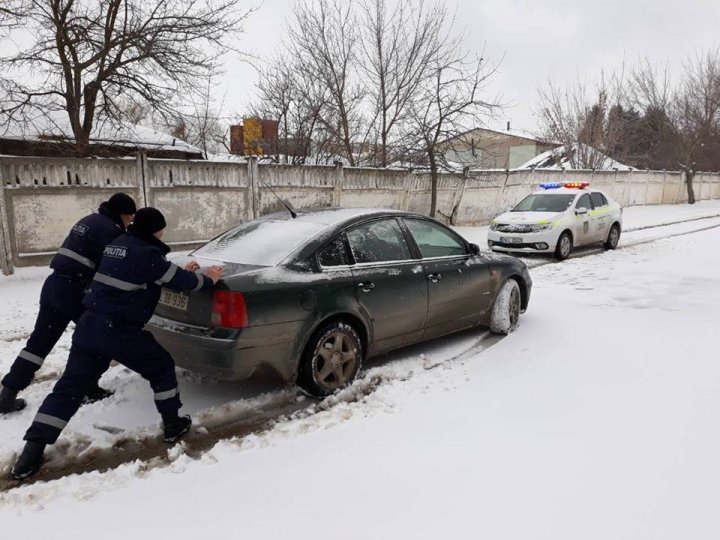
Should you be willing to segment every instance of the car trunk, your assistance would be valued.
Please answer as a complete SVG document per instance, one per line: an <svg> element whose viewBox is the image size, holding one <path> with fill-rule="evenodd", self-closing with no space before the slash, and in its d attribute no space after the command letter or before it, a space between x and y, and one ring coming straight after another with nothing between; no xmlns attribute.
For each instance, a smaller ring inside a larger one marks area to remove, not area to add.
<svg viewBox="0 0 720 540"><path fill-rule="evenodd" d="M197 259L201 266L201 272L206 268L213 265L219 265L224 267L223 279L216 288L193 292L180 292L163 290L160 301L156 307L155 314L161 317L175 321L201 327L209 327L211 322L214 290L226 288L223 281L228 278L251 272L263 268L262 266L232 263L202 258Z"/></svg>

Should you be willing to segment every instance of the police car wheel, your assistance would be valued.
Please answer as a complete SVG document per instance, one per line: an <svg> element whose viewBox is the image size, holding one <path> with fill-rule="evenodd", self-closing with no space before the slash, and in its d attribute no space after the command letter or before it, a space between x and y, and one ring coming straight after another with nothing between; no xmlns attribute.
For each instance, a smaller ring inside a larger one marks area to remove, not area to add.
<svg viewBox="0 0 720 540"><path fill-rule="evenodd" d="M568 231L564 231L561 235L558 240L555 252L555 257L560 260L567 259L571 253L573 248L573 242L571 233Z"/></svg>
<svg viewBox="0 0 720 540"><path fill-rule="evenodd" d="M310 338L300 362L297 381L298 386L306 393L313 397L325 397L346 386L354 380L361 366L363 358L363 349L362 342L356 330L346 322L334 322L322 327Z"/></svg>
<svg viewBox="0 0 720 540"><path fill-rule="evenodd" d="M620 234L620 227L616 222L611 228L608 234L608 236L603 246L607 249L616 249L619 242Z"/></svg>
<svg viewBox="0 0 720 540"><path fill-rule="evenodd" d="M514 331L518 327L521 308L521 297L519 285L514 279L508 279L502 286L496 297L491 314L490 324L489 327L491 332L498 334L508 334Z"/></svg>

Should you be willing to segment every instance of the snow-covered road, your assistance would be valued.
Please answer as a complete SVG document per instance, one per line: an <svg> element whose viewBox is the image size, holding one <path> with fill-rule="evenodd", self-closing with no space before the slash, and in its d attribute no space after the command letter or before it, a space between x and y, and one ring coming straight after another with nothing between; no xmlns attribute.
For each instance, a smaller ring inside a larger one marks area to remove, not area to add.
<svg viewBox="0 0 720 540"><path fill-rule="evenodd" d="M147 471L145 462L128 463L104 474L93 473L17 488L0 494L0 523L27 538L40 538L61 523L72 523L73 537L126 538L129 534L170 536L166 517L181 515L172 537L222 536L230 531L252 538L308 537L385 538L487 537L492 538L694 538L718 538L720 527L714 511L720 468L716 463L720 440L714 429L720 421L720 365L717 361L717 306L720 299L720 227L685 235L720 224L718 217L646 230L642 227L720 214L718 201L695 206L630 208L625 210L626 230L621 251L598 253L533 268L534 294L518 332L504 339L487 339L481 329L399 351L371 363L356 387L328 404L299 403L299 412L280 419L271 430L221 443L192 460L179 445L170 452L171 465ZM49 454L55 461L93 449L106 450L121 437L151 438L159 429L146 383L118 366L110 369L103 383L118 390L112 399L82 408L62 437L69 443ZM295 400L293 392L201 381L189 376L181 380L185 409L207 424ZM0 279L0 372L6 371L31 327L44 269L21 269L16 276ZM66 358L70 338L67 333L44 367L42 380L28 390L29 410L0 420L0 465L9 463L32 416ZM470 239L484 246L483 229L462 230ZM645 244L639 241L678 234L685 234ZM363 390L372 379L378 381L370 393Z"/></svg>

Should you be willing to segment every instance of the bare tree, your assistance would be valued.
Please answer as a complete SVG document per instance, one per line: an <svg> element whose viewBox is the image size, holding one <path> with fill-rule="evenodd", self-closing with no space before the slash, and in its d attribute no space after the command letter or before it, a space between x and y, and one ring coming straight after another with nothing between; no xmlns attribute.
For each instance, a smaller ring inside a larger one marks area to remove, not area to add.
<svg viewBox="0 0 720 540"><path fill-rule="evenodd" d="M685 172L689 204L695 204L693 181L696 171L714 168L720 165L718 155L720 148L718 141L720 122L720 49L712 49L703 54L699 54L685 63L682 76L682 83L673 104L671 116L676 130L676 154L680 168Z"/></svg>
<svg viewBox="0 0 720 540"><path fill-rule="evenodd" d="M321 114L328 101L328 93L320 82L296 66L286 55L280 55L273 60L266 69L261 70L257 89L259 100L254 112L258 116L274 118L279 122L279 142L277 150L276 161L283 159L294 164L303 164L310 155L314 139L319 145L317 129Z"/></svg>
<svg viewBox="0 0 720 540"><path fill-rule="evenodd" d="M173 136L198 147L203 151L206 160L211 152L229 151L229 122L220 115L225 106L226 93L217 101L214 96L214 90L218 83L217 77L219 72L217 66L211 65L201 80L197 82L201 83L188 98L191 103L185 110L177 113L171 126Z"/></svg>
<svg viewBox="0 0 720 540"><path fill-rule="evenodd" d="M312 80L320 82L328 97L317 119L324 131L336 141L337 147L334 151L346 158L352 167L357 163L356 154L362 150L364 140L357 135L363 133L362 118L363 89L353 74L357 64L358 36L357 24L351 2L332 2L328 0L304 1L294 6L294 19L290 27L288 48L294 60L294 67Z"/></svg>
<svg viewBox="0 0 720 540"><path fill-rule="evenodd" d="M362 57L363 75L367 96L371 102L378 140L376 164L384 167L388 165L388 148L394 132L398 131L409 112L410 106L427 74L433 56L438 49L443 25L448 19L446 7L439 3L427 8L424 1L399 0L393 7L393 11L389 15L385 0L365 0L361 3Z"/></svg>
<svg viewBox="0 0 720 540"><path fill-rule="evenodd" d="M427 159L431 176L431 202L430 215L434 217L437 211L437 198L438 176L444 160L444 141L457 137L471 127L482 125L489 116L500 106L498 99L487 99L485 95L489 80L498 67L488 64L483 57L472 57L469 52L463 51L463 38L449 38L450 34L443 34L438 41L440 45L431 59L428 68L428 76L418 90L418 97L413 100L406 139L410 142L409 149L416 152L420 149Z"/></svg>
<svg viewBox="0 0 720 540"><path fill-rule="evenodd" d="M541 121L542 137L559 142L563 147L557 151L563 153L574 169L591 169L602 168L608 159L605 153L624 146L621 142L626 135L620 113L626 98L624 71L620 70L607 77L602 72L596 86L591 89L587 83L579 79L573 85L562 87L549 80L544 87L539 88L539 114ZM624 156L612 156L620 159Z"/></svg>
<svg viewBox="0 0 720 540"><path fill-rule="evenodd" d="M673 88L667 65L661 71L645 58L633 69L631 100L644 110L644 120L648 130L652 132L651 162L656 165L669 168L678 168L684 172L689 203L693 204L695 200L693 180L697 170L717 170L720 166L720 49L712 49L689 58L683 65L679 76L680 84Z"/></svg>
<svg viewBox="0 0 720 540"><path fill-rule="evenodd" d="M240 0L107 0L100 2L88 0L11 0L10 5L26 7L24 21L33 44L7 52L0 56L0 66L4 72L12 74L12 81L5 84L6 95L0 107L0 118L11 120L31 108L49 115L58 111L67 116L78 156L86 156L90 151L89 140L99 117L121 120L125 109L121 104L126 100L146 104L154 111L170 113L179 106L185 94L196 87L209 66L225 51L232 50L230 38L241 30L241 24L249 12L239 9Z"/></svg>
<svg viewBox="0 0 720 540"><path fill-rule="evenodd" d="M9 32L21 24L26 10L26 1L18 1L0 0L0 36L6 35Z"/></svg>

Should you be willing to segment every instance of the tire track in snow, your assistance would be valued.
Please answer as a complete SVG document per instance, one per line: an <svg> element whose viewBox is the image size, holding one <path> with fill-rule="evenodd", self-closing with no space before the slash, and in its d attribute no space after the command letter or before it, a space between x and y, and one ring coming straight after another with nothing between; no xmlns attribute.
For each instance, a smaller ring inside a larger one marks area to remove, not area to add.
<svg viewBox="0 0 720 540"><path fill-rule="evenodd" d="M680 236L698 233L720 227L720 223L685 231L667 233L656 237L627 241L615 248L619 250ZM666 224L660 224L623 231L624 233L628 233L645 230L667 227L671 227L675 225L707 219L720 219L720 216L711 216L709 217L697 218ZM580 258L603 254L607 252L604 248L594 246L586 248L579 248L580 251L572 252L570 259ZM526 257L519 257L526 263L529 269L538 268L550 264L558 264L564 262L554 259L543 259L535 261Z"/></svg>
<svg viewBox="0 0 720 540"><path fill-rule="evenodd" d="M135 461L142 462L141 471L167 466L182 453L196 460L221 441L241 441L248 436L262 434L286 422L309 418L322 412L328 411L341 404L358 403L369 397L381 386L406 381L413 377L418 355L397 359L396 353L384 356L384 364L408 362L408 366L397 373L368 374L355 381L351 386L321 400L299 395L297 391L285 389L272 393L260 404L245 405L241 402L211 408L195 416L193 429L174 447L165 443L157 433L140 436L119 434L113 446L105 448L92 448L92 441L62 440L48 449L49 458L37 475L23 482L8 480L9 470L17 456L11 456L10 461L0 465L0 493L22 486L56 480L72 474L92 472L105 472ZM484 330L466 349L451 357L432 364L424 363L423 369L427 371L442 366L464 362L499 342L503 338ZM114 433L115 428L99 426L95 427Z"/></svg>

